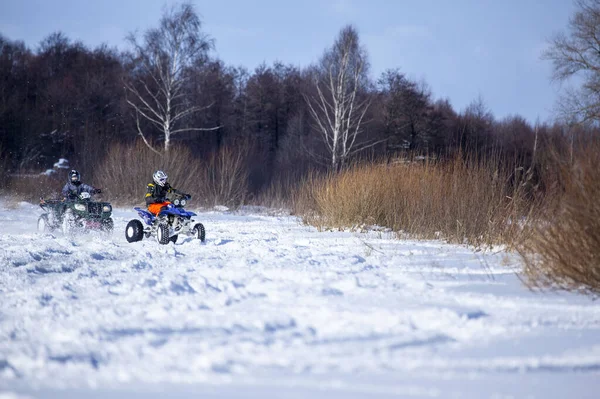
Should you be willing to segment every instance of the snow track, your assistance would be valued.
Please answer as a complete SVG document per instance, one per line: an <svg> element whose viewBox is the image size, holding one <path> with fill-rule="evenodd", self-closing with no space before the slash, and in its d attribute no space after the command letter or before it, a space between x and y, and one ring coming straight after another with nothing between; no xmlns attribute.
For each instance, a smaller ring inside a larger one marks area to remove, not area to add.
<svg viewBox="0 0 600 399"><path fill-rule="evenodd" d="M600 384L600 304L575 294L531 293L519 281L515 256L499 251L485 253L437 242L397 241L381 233L318 232L293 218L244 214L200 213L199 219L207 228L207 243L182 236L176 245L159 246L154 239L128 245L123 234L126 223L136 212L117 210L113 236L91 235L70 239L59 233L42 235L34 231L39 210L24 203L15 210L0 209L0 220L4 233L0 237L0 388L29 397L132 397L161 397L167 390L170 397L189 397L202 392L202 397L433 397L596 397Z"/></svg>

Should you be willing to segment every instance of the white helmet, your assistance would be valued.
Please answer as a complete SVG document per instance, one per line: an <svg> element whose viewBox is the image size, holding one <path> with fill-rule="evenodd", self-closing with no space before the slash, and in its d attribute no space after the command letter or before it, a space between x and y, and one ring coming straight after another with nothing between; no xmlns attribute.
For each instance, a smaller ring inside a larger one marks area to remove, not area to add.
<svg viewBox="0 0 600 399"><path fill-rule="evenodd" d="M153 179L156 184L162 186L164 186L167 181L168 177L167 174L160 170L157 170L153 175Z"/></svg>

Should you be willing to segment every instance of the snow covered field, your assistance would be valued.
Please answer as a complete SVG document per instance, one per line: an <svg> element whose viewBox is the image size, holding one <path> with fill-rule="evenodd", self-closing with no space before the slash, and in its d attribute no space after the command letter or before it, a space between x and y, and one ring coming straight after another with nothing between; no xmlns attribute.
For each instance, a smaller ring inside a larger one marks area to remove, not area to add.
<svg viewBox="0 0 600 399"><path fill-rule="evenodd" d="M129 245L124 238L124 225L136 213L125 209L116 211L113 236L89 235L71 240L58 233L41 235L34 230L40 207L24 204L12 210L0 203L0 393L0 398L128 398L132 397L341 398L377 397L506 398L597 398L600 391L600 303L571 293L530 293L519 280L517 258L501 251L485 253L437 242L399 241L380 233L318 232L287 216L216 212L202 213L199 219L206 225L207 241L204 245L190 238L161 247L152 239Z"/></svg>

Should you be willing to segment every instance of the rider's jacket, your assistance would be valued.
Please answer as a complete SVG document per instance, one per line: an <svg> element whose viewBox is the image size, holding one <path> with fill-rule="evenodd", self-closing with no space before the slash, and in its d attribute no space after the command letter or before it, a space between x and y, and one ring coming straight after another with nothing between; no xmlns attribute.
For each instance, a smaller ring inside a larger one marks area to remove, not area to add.
<svg viewBox="0 0 600 399"><path fill-rule="evenodd" d="M86 184L79 182L69 182L65 184L62 190L63 197L69 200L77 199L79 195L83 192L87 192L91 194L95 193L95 188Z"/></svg>
<svg viewBox="0 0 600 399"><path fill-rule="evenodd" d="M147 205L154 203L162 203L166 201L166 195L172 192L176 192L178 191L171 187L169 183L165 183L165 185L161 186L154 183L148 183L147 188L147 192L145 196L145 200Z"/></svg>

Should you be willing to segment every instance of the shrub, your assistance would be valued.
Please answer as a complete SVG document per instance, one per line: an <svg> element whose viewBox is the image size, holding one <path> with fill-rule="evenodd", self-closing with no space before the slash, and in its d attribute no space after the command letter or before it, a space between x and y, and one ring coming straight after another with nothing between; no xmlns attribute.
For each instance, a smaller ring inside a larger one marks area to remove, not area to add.
<svg viewBox="0 0 600 399"><path fill-rule="evenodd" d="M225 205L231 207L237 207L244 203L248 189L248 172L246 166L246 153L240 149L235 150L229 147L224 147L217 153L213 153L204 164L203 171L203 179L205 186L203 196L205 203L210 206L219 205Z"/></svg>
<svg viewBox="0 0 600 399"><path fill-rule="evenodd" d="M66 181L64 174L58 174L50 175L17 173L9 179L6 191L14 201L25 201L33 203L38 203L41 197L48 199L61 199L61 191Z"/></svg>
<svg viewBox="0 0 600 399"><path fill-rule="evenodd" d="M600 150L600 142L589 143L580 149L572 161L555 154L554 159L557 171L557 182L553 195L554 202L547 206L541 222L532 225L533 233L517 247L524 262L524 270L529 286L536 288L551 287L600 294L600 158L598 154Z"/></svg>
<svg viewBox="0 0 600 399"><path fill-rule="evenodd" d="M110 200L118 204L144 204L147 183L152 182L152 174L158 169L163 170L168 174L170 183L176 188L192 195L195 205L212 206L217 204L238 205L243 201L246 191L246 176L244 172L244 156L226 147L206 160L196 158L187 147L179 145L171 147L168 154L163 155L153 152L141 140L133 144L117 144L112 146L102 164L94 173L95 185L103 188Z"/></svg>
<svg viewBox="0 0 600 399"><path fill-rule="evenodd" d="M311 178L306 182L295 206L296 210L302 214L306 222L322 228L354 228L364 225L376 225L388 227L397 232L424 239L443 238L451 242L468 243L475 245L513 244L522 230L518 222L531 208L513 172L507 168L498 168L493 160L477 162L464 160L458 156L448 162L426 160L418 162L398 161L391 164L369 164L355 167L337 174L330 174L322 178Z"/></svg>

